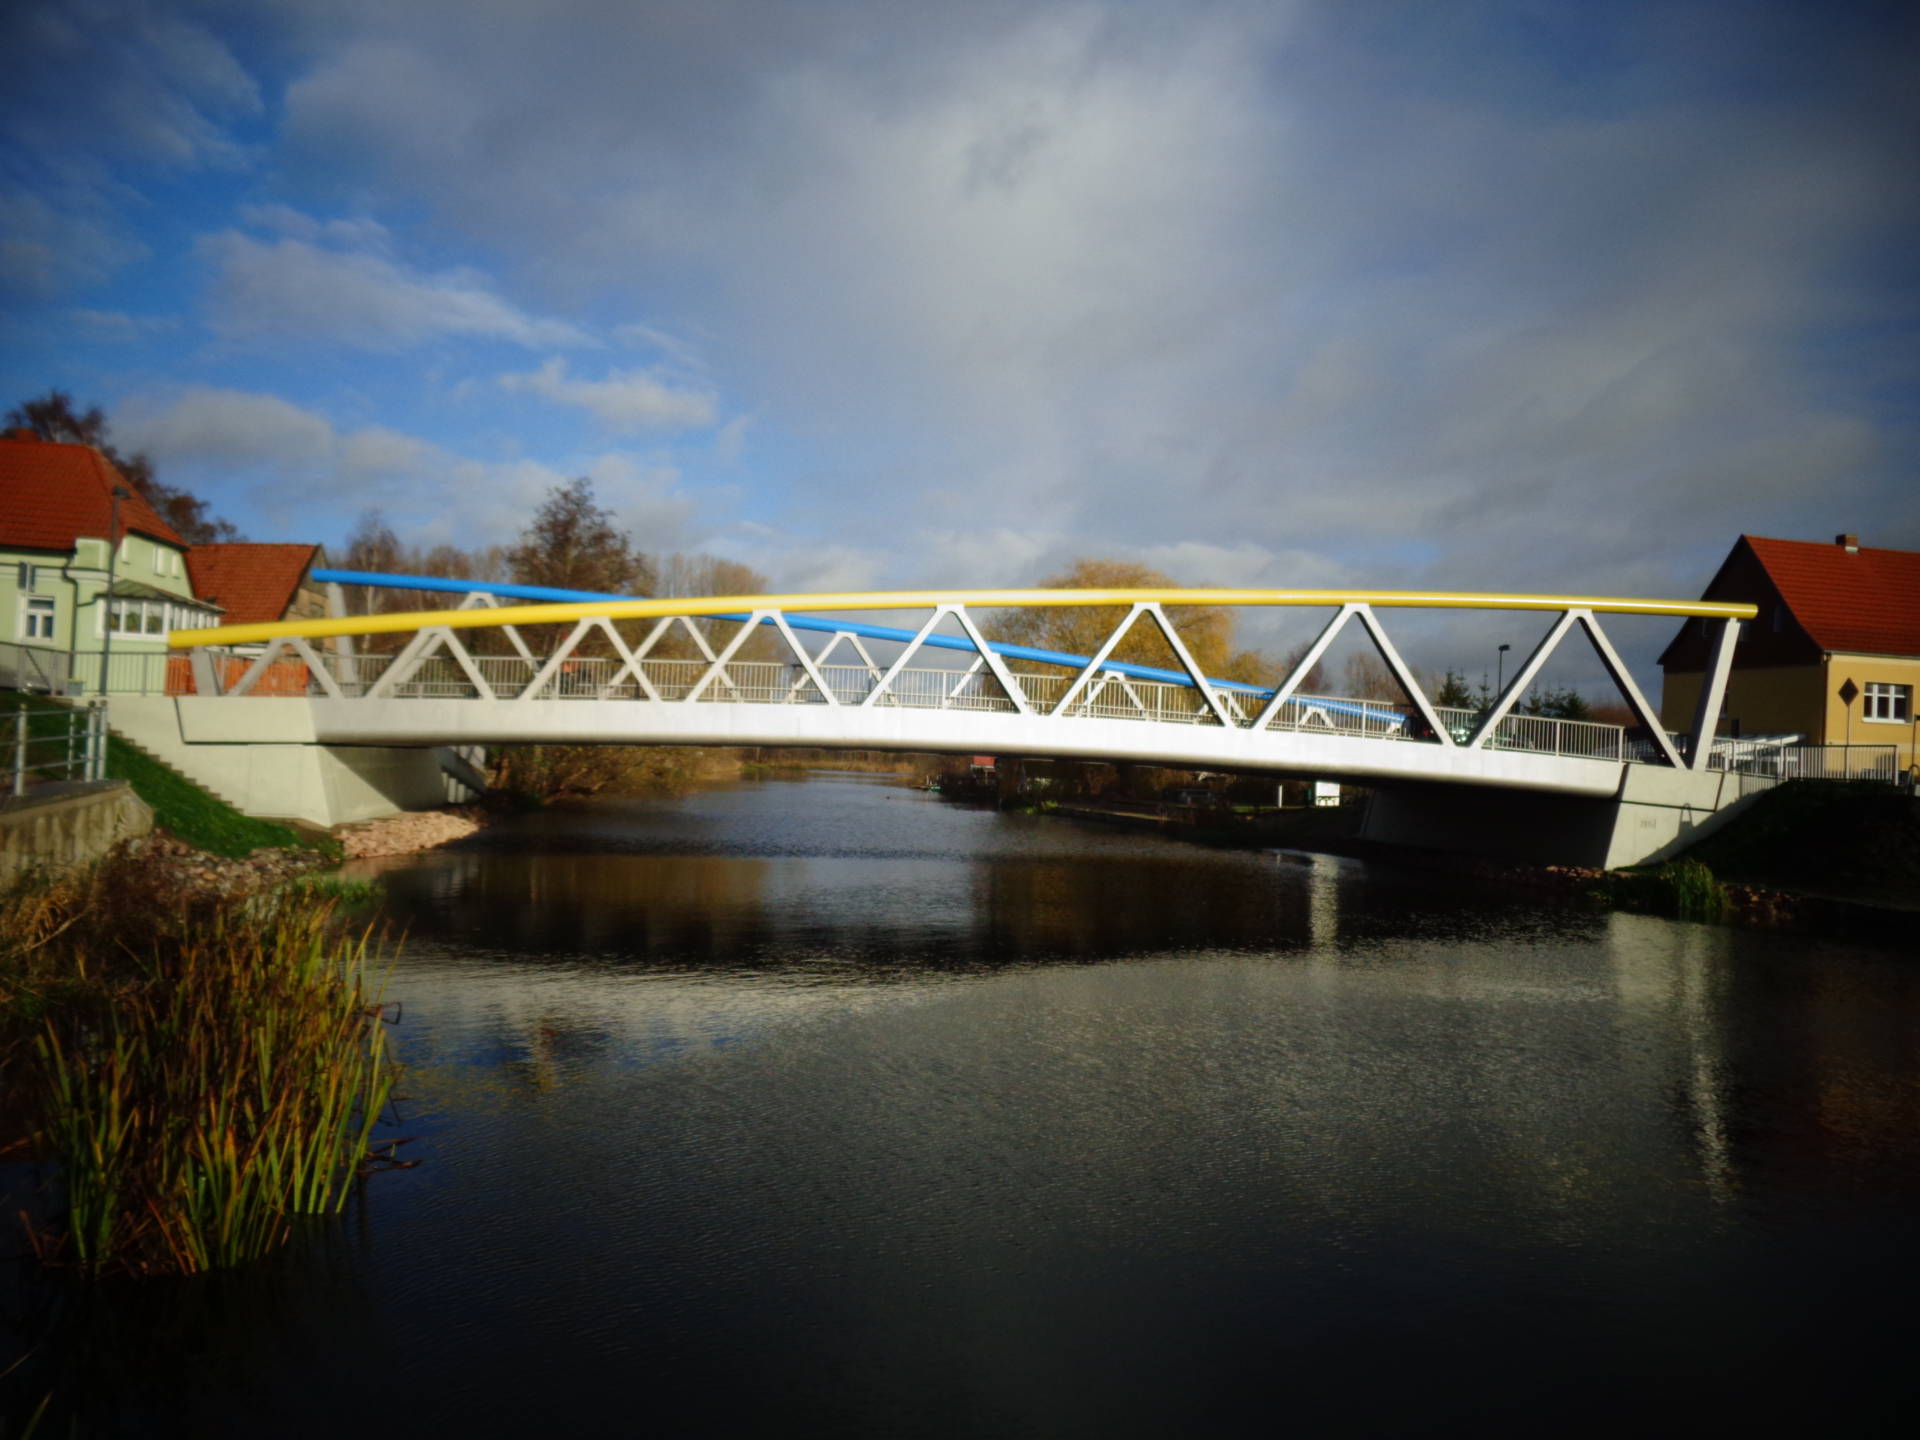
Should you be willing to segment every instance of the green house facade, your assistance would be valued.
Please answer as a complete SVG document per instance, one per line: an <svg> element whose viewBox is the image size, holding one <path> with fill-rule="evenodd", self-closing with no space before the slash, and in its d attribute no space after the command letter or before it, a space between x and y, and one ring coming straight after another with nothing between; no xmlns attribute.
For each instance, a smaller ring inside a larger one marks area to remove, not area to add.
<svg viewBox="0 0 1920 1440"><path fill-rule="evenodd" d="M184 662L168 654L165 642L168 630L220 623L219 608L195 599L186 560L188 545L92 447L41 441L28 430L0 436L0 687L87 696L113 693L166 694Z"/></svg>

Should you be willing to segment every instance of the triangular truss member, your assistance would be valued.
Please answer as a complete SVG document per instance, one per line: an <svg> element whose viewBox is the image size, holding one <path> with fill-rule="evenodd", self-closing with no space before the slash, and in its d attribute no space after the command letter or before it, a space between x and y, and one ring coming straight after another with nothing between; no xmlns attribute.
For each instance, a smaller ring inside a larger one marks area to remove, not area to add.
<svg viewBox="0 0 1920 1440"><path fill-rule="evenodd" d="M1467 742L1467 748L1481 749L1511 712L1523 694L1531 687L1543 667L1576 623L1582 628L1614 685L1642 725L1647 729L1662 757L1675 768L1684 768L1664 729L1590 609L1576 608L1563 612L1541 638Z"/></svg>
<svg viewBox="0 0 1920 1440"><path fill-rule="evenodd" d="M770 624L780 633L798 664L826 704L837 705L838 701L824 681L810 655L800 643L782 615L774 610L755 610L739 627L738 631L711 661L681 703L696 703L717 678L732 689L738 699L738 689L725 674L725 668L761 624Z"/></svg>
<svg viewBox="0 0 1920 1440"><path fill-rule="evenodd" d="M958 699L967 686L985 666L984 657L976 655L965 670L957 673L960 677L946 693L945 698L947 705Z"/></svg>
<svg viewBox="0 0 1920 1440"><path fill-rule="evenodd" d="M1122 673L1108 670L1088 690L1079 703L1081 715L1091 711L1110 687L1117 688L1140 716L1145 719L1153 719L1153 714L1138 692Z"/></svg>
<svg viewBox="0 0 1920 1440"><path fill-rule="evenodd" d="M670 617L669 625L677 625L685 631L701 656L710 666L716 662L717 655L706 635L694 622L692 617L682 615ZM718 677L720 682L737 701L742 698L736 683L722 668ZM742 627L728 651L729 656L740 647L741 638L751 633L752 627L750 623Z"/></svg>
<svg viewBox="0 0 1920 1440"><path fill-rule="evenodd" d="M661 697L644 672L643 661L667 629L670 621L664 620L656 624L637 648L629 648L611 622L601 619L596 622L608 638L623 663L597 692L596 699L607 700L626 676L631 675L637 687L647 700L658 702Z"/></svg>
<svg viewBox="0 0 1920 1440"><path fill-rule="evenodd" d="M1614 687L1652 738L1654 747L1674 770L1684 768L1663 724L1622 662L1594 612L1583 609L1562 612L1521 665L1467 742L1467 749L1481 749L1519 702L1553 652L1577 623L1585 633Z"/></svg>
<svg viewBox="0 0 1920 1440"><path fill-rule="evenodd" d="M337 700L345 697L329 668L320 654L315 650L306 637L293 636L288 638L290 646L307 664L312 678L328 698Z"/></svg>
<svg viewBox="0 0 1920 1440"><path fill-rule="evenodd" d="M516 698L523 700L540 699L543 691L562 673L562 667L571 658L580 642L597 627L593 618L584 618L577 621L562 643L536 671L533 677Z"/></svg>
<svg viewBox="0 0 1920 1440"><path fill-rule="evenodd" d="M1455 742L1368 605L1360 602L1349 602L1341 606L1287 678L1274 692L1254 723L1255 730L1266 730L1350 620L1358 618L1383 663L1387 666L1409 705L1419 714L1439 744L1451 748Z"/></svg>
<svg viewBox="0 0 1920 1440"><path fill-rule="evenodd" d="M932 613L884 672L877 675L869 692L861 701L858 708L872 708L881 702L897 679L927 639L955 607L945 605L935 606ZM977 672L981 661L977 659L966 673L968 677ZM957 685L947 698L957 697L959 689Z"/></svg>
<svg viewBox="0 0 1920 1440"><path fill-rule="evenodd" d="M495 627L507 637L517 653L527 664L530 672L538 669L538 661L520 633L517 627L509 624ZM491 594L484 592L469 592L457 608L462 610L480 608L500 608L498 600Z"/></svg>
<svg viewBox="0 0 1920 1440"><path fill-rule="evenodd" d="M559 692L550 698L577 698L585 692L576 689L571 696L566 689L567 665L576 659L578 649L588 636L595 633L604 635L621 662L607 680L593 687L593 698L604 701L628 674L632 674L638 687L647 698L657 701L660 697L640 667L640 661L666 628L667 621L658 623L637 652L629 648L606 617L584 617L577 622L559 647L538 670L517 698L524 700L540 699L550 686L559 685Z"/></svg>
<svg viewBox="0 0 1920 1440"><path fill-rule="evenodd" d="M429 626L421 629L381 675L369 692L369 698L387 698L400 685L411 679L429 659L442 652L450 656L474 689L476 698L493 701L497 696L451 628L444 626Z"/></svg>
<svg viewBox="0 0 1920 1440"><path fill-rule="evenodd" d="M271 664L290 648L286 636L271 641L249 667L226 693L233 696L244 696L251 692L253 685L264 675Z"/></svg>
<svg viewBox="0 0 1920 1440"><path fill-rule="evenodd" d="M882 670L862 643L859 636L851 632L840 631L834 633L828 645L813 656L816 665L824 667L842 644L848 645L858 657L861 664L868 670L870 679L877 681L881 678Z"/></svg>
<svg viewBox="0 0 1920 1440"><path fill-rule="evenodd" d="M1201 694L1217 722L1225 728L1237 728L1234 720L1222 702L1219 694L1195 662L1176 629L1157 601L1144 607L1154 620L1185 671Z"/></svg>
<svg viewBox="0 0 1920 1440"><path fill-rule="evenodd" d="M1098 675L1102 674L1102 669L1140 615L1149 607L1143 602L1135 602L1057 701L1047 713L1050 718L1066 715L1082 690Z"/></svg>
<svg viewBox="0 0 1920 1440"><path fill-rule="evenodd" d="M834 633L829 643L812 657L815 665L824 677L829 660L842 643L847 643L855 652L867 672L869 682L877 685L882 676L882 671L856 634L843 631ZM787 700L792 701L806 687L807 679L803 670L802 675L794 680L788 689Z"/></svg>
<svg viewBox="0 0 1920 1440"><path fill-rule="evenodd" d="M1361 605L1358 610L1359 618L1408 700L1417 711L1443 748L1453 748L1456 744L1451 733L1441 720L1422 689L1380 625L1370 606Z"/></svg>
<svg viewBox="0 0 1920 1440"><path fill-rule="evenodd" d="M951 606L951 613L973 645L1007 699L1018 714L1030 716L1033 712L1029 700L1000 655L992 649L963 606Z"/></svg>
<svg viewBox="0 0 1920 1440"><path fill-rule="evenodd" d="M1253 729L1263 731L1272 725L1281 711L1329 649L1344 627L1362 607L1357 603L1345 603L1331 618L1291 673L1273 693L1254 721Z"/></svg>

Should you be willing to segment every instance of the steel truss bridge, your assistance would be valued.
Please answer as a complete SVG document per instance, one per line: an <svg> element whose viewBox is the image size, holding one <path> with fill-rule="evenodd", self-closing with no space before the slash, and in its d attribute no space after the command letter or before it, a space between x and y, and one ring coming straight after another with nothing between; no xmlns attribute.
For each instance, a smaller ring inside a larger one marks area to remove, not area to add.
<svg viewBox="0 0 1920 1440"><path fill-rule="evenodd" d="M1240 590L989 590L633 599L472 582L324 571L336 612L320 619L172 632L168 643L189 658L192 692L178 699L183 740L366 746L581 743L797 746L1104 760L1381 783L1436 782L1595 798L1624 795L1629 771L1701 772L1711 749L1665 731L1601 626L1612 613L1703 619L1713 630L1712 654L1692 735L1711 735L1726 683L1737 623L1756 614L1753 605L1591 597L1378 591ZM1404 609L1527 611L1554 615L1545 634L1485 712L1434 707L1391 641L1381 614ZM1325 607L1333 613L1298 665L1266 686L1206 677L1166 613L1178 607ZM1518 715L1514 707L1573 631L1583 630L1640 724L1627 727ZM1033 607L1120 607L1119 621L1091 656L990 643L977 616L983 609ZM1348 626L1360 627L1407 696L1407 704L1303 693L1306 678ZM344 583L463 593L458 608L358 616L344 614ZM1142 625L1162 635L1179 668L1159 669L1114 660L1119 644ZM710 616L738 623L718 649L695 621ZM922 616L916 629L848 619L877 612ZM395 653L367 653L364 636L406 636ZM529 637L532 627L569 627L556 644Z"/></svg>

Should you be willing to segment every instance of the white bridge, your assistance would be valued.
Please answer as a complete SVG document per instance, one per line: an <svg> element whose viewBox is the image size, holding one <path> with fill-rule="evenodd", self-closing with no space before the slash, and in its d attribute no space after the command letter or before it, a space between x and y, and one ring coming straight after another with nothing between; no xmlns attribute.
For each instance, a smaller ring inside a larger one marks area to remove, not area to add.
<svg viewBox="0 0 1920 1440"><path fill-rule="evenodd" d="M591 601L505 606L477 590L457 609L174 632L169 643L188 654L172 705L182 746L454 747L530 743L797 746L1096 760L1352 781L1395 797L1374 832L1425 827L1432 787L1473 787L1485 800L1474 813L1495 815L1495 798L1606 802L1608 841L1553 845L1546 816L1522 822L1547 849L1615 862L1652 853L1728 801L1727 776L1707 768L1708 749L1666 732L1602 629L1601 616L1615 612L1701 618L1717 629L1695 734L1709 733L1724 690L1735 626L1753 607L1692 601L1391 592L1036 590ZM1389 639L1379 612L1402 608L1532 610L1555 615L1543 638L1484 712L1433 706ZM1167 614L1167 606L1330 606L1331 619L1293 670L1267 686L1211 679L1200 671ZM1579 628L1641 723L1632 728L1514 714L1550 656ZM975 613L994 607L1116 606L1120 619L1095 654L1037 667L988 642ZM1301 693L1307 676L1349 624L1360 627L1405 693L1404 703ZM1157 628L1180 669L1153 673L1111 658L1137 625ZM1636 840L1615 844L1624 806L1677 812ZM877 632L874 626L820 618L877 612L920 614L919 629ZM717 649L695 618L729 617L733 632ZM369 653L365 636L405 636L393 654ZM1575 829L1590 830L1601 816L1589 803ZM809 648L802 631L826 634Z"/></svg>

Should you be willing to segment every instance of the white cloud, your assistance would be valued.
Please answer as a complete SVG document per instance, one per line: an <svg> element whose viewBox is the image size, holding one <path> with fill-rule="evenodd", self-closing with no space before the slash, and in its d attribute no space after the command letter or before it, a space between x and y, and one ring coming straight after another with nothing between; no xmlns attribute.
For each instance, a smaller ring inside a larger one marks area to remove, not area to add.
<svg viewBox="0 0 1920 1440"><path fill-rule="evenodd" d="M307 337L373 350L400 350L444 338L495 339L535 348L591 344L590 337L573 325L530 315L494 294L483 277L468 269L428 275L373 253L327 249L288 235L269 245L233 230L203 238L198 248L215 270L208 293L209 324L223 338L290 340Z"/></svg>
<svg viewBox="0 0 1920 1440"><path fill-rule="evenodd" d="M597 497L645 549L676 549L684 544L697 507L673 465L613 450L584 458L566 469L528 459L486 459L457 453L420 437L377 425L343 429L321 414L272 395L206 386L134 397L116 418L116 433L126 445L149 452L167 478L216 499L220 511L251 506L270 528L254 538L325 539L345 530L361 509L378 507L409 541L478 547L513 540L552 489L582 474L594 482ZM324 511L311 505L314 496L324 496Z"/></svg>
<svg viewBox="0 0 1920 1440"><path fill-rule="evenodd" d="M161 315L136 315L121 311L105 311L81 308L71 312L69 318L77 330L96 339L118 343L134 343L177 328L179 322L176 317Z"/></svg>
<svg viewBox="0 0 1920 1440"><path fill-rule="evenodd" d="M717 397L712 391L673 383L656 371L611 371L604 380L571 379L564 361L554 356L533 372L501 375L498 383L507 390L535 394L551 402L585 409L609 429L621 432L698 428L710 426L716 417Z"/></svg>
<svg viewBox="0 0 1920 1440"><path fill-rule="evenodd" d="M244 204L236 211L241 223L251 228L314 244L324 244L351 250L384 251L388 246L392 235L387 227L371 217L320 219L277 201L269 204Z"/></svg>

